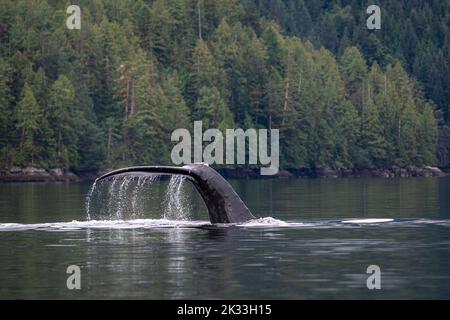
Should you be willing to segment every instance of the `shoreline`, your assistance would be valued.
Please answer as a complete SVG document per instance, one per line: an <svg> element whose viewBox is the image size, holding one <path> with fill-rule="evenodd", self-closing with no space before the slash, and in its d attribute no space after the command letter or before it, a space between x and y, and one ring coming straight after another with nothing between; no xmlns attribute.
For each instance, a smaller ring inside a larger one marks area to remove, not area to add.
<svg viewBox="0 0 450 320"><path fill-rule="evenodd" d="M340 169L324 168L310 169L303 168L281 169L276 176L261 176L259 173L259 168L252 169L246 168L214 168L227 179L279 179L283 178L302 179L331 179L354 178L383 178L387 179L400 178L425 177L441 177L450 176L450 172L448 169L428 166L424 167L400 167L395 166L388 168L364 169ZM28 167L24 169L16 167L9 170L0 170L0 183L6 183L11 182L16 183L39 182L47 183L86 182L92 182L99 176L113 169L107 169L79 171L71 171L64 169L40 169Z"/></svg>
<svg viewBox="0 0 450 320"><path fill-rule="evenodd" d="M322 168L312 169L300 168L280 169L277 175L273 176L263 176L259 175L259 169L233 169L221 168L215 169L226 178L235 179L258 178L262 179L279 178L294 178L317 179L331 179L354 178L383 178L387 179L400 178L427 177L443 177L450 176L450 172L444 168L432 167L433 166L417 167L412 166L404 167L400 167L395 166L388 168L354 169L342 169Z"/></svg>

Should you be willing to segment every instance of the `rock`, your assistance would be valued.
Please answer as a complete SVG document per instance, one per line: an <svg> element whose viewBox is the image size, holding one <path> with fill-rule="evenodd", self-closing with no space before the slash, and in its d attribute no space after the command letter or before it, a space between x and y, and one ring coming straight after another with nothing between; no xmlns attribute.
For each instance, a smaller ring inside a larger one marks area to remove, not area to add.
<svg viewBox="0 0 450 320"><path fill-rule="evenodd" d="M440 169L436 167L426 166L425 168L424 166L424 171L425 171L429 173L433 176L437 177L441 177L445 176L445 173L440 170Z"/></svg>
<svg viewBox="0 0 450 320"><path fill-rule="evenodd" d="M23 169L19 167L13 167L9 170L4 172L4 174L0 174L0 181L11 182L75 182L80 181L80 177L75 174L71 172L67 172L62 169L58 168L49 170L42 169L29 166Z"/></svg>
<svg viewBox="0 0 450 320"><path fill-rule="evenodd" d="M395 165L391 167L391 171L394 177L399 177L400 175L400 167L399 167Z"/></svg>
<svg viewBox="0 0 450 320"><path fill-rule="evenodd" d="M349 177L353 177L355 174L353 170L351 169L341 169L342 178L343 177L347 178Z"/></svg>
<svg viewBox="0 0 450 320"><path fill-rule="evenodd" d="M395 177L405 178L406 177L411 177L412 175L411 171L407 168L399 167L395 165L391 167L392 176Z"/></svg>
<svg viewBox="0 0 450 320"><path fill-rule="evenodd" d="M328 167L323 167L325 168L318 168L316 171L316 172L319 177L330 178L337 178L340 176L339 171L336 170Z"/></svg>
<svg viewBox="0 0 450 320"><path fill-rule="evenodd" d="M76 182L81 180L77 175L71 172L68 172L64 174L65 179L63 180L65 181L69 181Z"/></svg>
<svg viewBox="0 0 450 320"><path fill-rule="evenodd" d="M418 168L414 166L410 165L411 166L407 166L406 169L409 173L409 175L414 177L418 175Z"/></svg>
<svg viewBox="0 0 450 320"><path fill-rule="evenodd" d="M17 166L12 166L14 167L11 167L9 171L11 174L15 174L22 173L22 168Z"/></svg>
<svg viewBox="0 0 450 320"><path fill-rule="evenodd" d="M373 173L373 177L386 178L390 178L391 176L390 172L387 170L380 169L378 170L374 170Z"/></svg>
<svg viewBox="0 0 450 320"><path fill-rule="evenodd" d="M279 170L279 171L276 176L277 177L284 178L288 178L295 177L293 176L295 175L290 172L286 170Z"/></svg>
<svg viewBox="0 0 450 320"><path fill-rule="evenodd" d="M412 172L412 176L417 177L423 177L425 173L425 170L424 172L423 168L414 167L414 170Z"/></svg>
<svg viewBox="0 0 450 320"><path fill-rule="evenodd" d="M408 177L410 177L410 174L407 169L403 168L400 168L399 173L399 177L403 178Z"/></svg>
<svg viewBox="0 0 450 320"><path fill-rule="evenodd" d="M358 170L357 176L361 178L370 178L374 176L374 171L371 169L362 169Z"/></svg>
<svg viewBox="0 0 450 320"><path fill-rule="evenodd" d="M36 168L29 166L31 167L26 167L22 172L27 175L48 175L48 172L44 169Z"/></svg>
<svg viewBox="0 0 450 320"><path fill-rule="evenodd" d="M433 173L430 171L423 169L421 175L421 177L433 177Z"/></svg>
<svg viewBox="0 0 450 320"><path fill-rule="evenodd" d="M62 176L64 172L63 171L61 168L54 168L56 169L51 169L49 170L50 174L57 176Z"/></svg>

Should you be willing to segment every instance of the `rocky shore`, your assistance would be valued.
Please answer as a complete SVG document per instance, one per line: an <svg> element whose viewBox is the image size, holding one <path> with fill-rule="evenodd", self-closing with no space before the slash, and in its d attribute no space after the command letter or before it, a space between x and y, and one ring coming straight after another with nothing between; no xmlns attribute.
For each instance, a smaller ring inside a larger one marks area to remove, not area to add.
<svg viewBox="0 0 450 320"><path fill-rule="evenodd" d="M450 172L441 169L437 167L425 166L427 167L415 167L411 166L405 167L400 167L394 166L390 168L380 169L337 169L329 168L307 169L280 169L279 173L274 177L279 178L398 178L421 177L440 177L449 176ZM8 170L0 170L0 182L69 182L92 181L96 178L109 170L92 170L74 173L68 170L59 168L51 169L45 169L30 167L22 168L18 167L14 167ZM273 176L261 176L259 168L251 169L243 168L239 169L225 168L216 168L225 178L234 179L261 178L273 178Z"/></svg>
<svg viewBox="0 0 450 320"><path fill-rule="evenodd" d="M449 173L437 167L426 166L424 167L416 167L410 166L402 168L401 167L394 166L390 168L362 169L338 169L328 168L306 169L280 169L280 170L276 177L283 178L371 178L398 178L421 177L442 177L450 175ZM226 168L217 170L227 178L263 178L266 176L259 176L259 169L229 169ZM270 178L268 175L266 178Z"/></svg>
<svg viewBox="0 0 450 320"><path fill-rule="evenodd" d="M17 167L13 167L8 170L0 170L0 182L77 182L82 180L79 175L64 169L57 168L53 169L45 169L30 167L23 168Z"/></svg>

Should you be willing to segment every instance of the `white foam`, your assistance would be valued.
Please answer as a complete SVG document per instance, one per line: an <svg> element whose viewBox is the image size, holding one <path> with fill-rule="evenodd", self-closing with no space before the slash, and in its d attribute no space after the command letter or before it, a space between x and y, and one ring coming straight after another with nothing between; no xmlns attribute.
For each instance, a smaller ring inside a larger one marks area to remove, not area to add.
<svg viewBox="0 0 450 320"><path fill-rule="evenodd" d="M391 222L395 220L393 219L355 219L353 220L348 220L342 221L342 223L357 224L373 224Z"/></svg>
<svg viewBox="0 0 450 320"><path fill-rule="evenodd" d="M80 221L45 223L31 224L9 223L0 223L0 232L5 231L23 231L32 230L55 231L72 231L92 229L97 230L104 230L110 229L114 230L127 229L150 229L173 228L195 228L211 226L209 221L198 220L194 221L161 219L135 219L133 220L102 220ZM245 228L333 228L346 227L352 224L366 225L387 223L395 221L394 219L352 219L340 221L310 221L306 222L296 221L284 221L270 217L266 217L247 221L249 222L234 224L216 224L217 227L230 227L235 226ZM432 224L449 227L450 225L450 220L432 220L419 219L405 221L397 220L396 227L412 225L417 225Z"/></svg>
<svg viewBox="0 0 450 320"><path fill-rule="evenodd" d="M0 224L0 231L10 231L33 230L47 230L56 231L61 230L68 231L72 230L95 229L132 229L141 228L145 229L150 228L182 228L197 227L209 224L209 221L186 221L162 219L136 219L134 220L101 220L81 221L61 222L51 223L29 224L5 223Z"/></svg>
<svg viewBox="0 0 450 320"><path fill-rule="evenodd" d="M0 231L15 231L36 230L59 231L72 231L88 229L137 229L166 228L190 228L211 225L210 221L192 221L180 220L158 219L135 219L133 220L101 220L79 221L47 223L31 224L5 223L0 224ZM233 225L241 227L297 227L310 226L311 224L292 222L287 222L270 217L265 217L238 224L223 224L224 227ZM217 226L222 226L222 224L217 224Z"/></svg>
<svg viewBox="0 0 450 320"><path fill-rule="evenodd" d="M237 226L246 227L295 227L308 226L308 224L302 223L291 223L280 220L270 217L265 217L263 218L262 218L251 220L247 222L239 224L237 224Z"/></svg>

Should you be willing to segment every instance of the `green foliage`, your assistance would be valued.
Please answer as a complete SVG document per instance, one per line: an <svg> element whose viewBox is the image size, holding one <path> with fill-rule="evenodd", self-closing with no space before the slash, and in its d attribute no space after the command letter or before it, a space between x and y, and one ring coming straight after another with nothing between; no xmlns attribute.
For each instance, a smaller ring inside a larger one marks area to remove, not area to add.
<svg viewBox="0 0 450 320"><path fill-rule="evenodd" d="M268 1L254 1L246 1L246 7L255 15L276 21L288 35L301 37L310 41L317 47L324 46L338 56L342 64L342 75L349 87L347 94L359 111L363 101L361 94L363 85L361 78L364 60L368 66L377 64L385 68L400 61L405 69L417 80L416 87L423 92L424 98L432 101L435 109L441 114L444 121L440 123L439 145L438 162L442 165L449 166L450 143L447 132L450 121L450 45L449 39L450 13L447 2L438 0L426 1L417 0L383 1L378 4L381 9L381 30L369 30L365 27L367 18L366 9L370 3L356 0L342 1L333 0L329 1L276 0ZM356 54L355 48L349 47L358 47L360 57L350 57ZM253 21L252 26L256 28L258 23ZM349 72L348 68L353 68L353 73ZM352 76L356 82L349 81ZM355 65L348 65L351 60Z"/></svg>
<svg viewBox="0 0 450 320"><path fill-rule="evenodd" d="M69 79L65 75L60 75L50 88L47 107L47 118L49 122L53 124L54 138L56 142L56 165L63 167L70 167L78 165L78 152L77 147L78 137L75 130L74 117L75 90Z"/></svg>
<svg viewBox="0 0 450 320"><path fill-rule="evenodd" d="M11 71L11 67L4 60L0 58L0 74L2 75L0 79L0 150L3 150L3 152L6 152L6 147L8 143L8 133L10 125L11 113L10 105L12 98L10 93ZM0 159L0 165L3 164L4 165L3 161L7 159Z"/></svg>
<svg viewBox="0 0 450 320"><path fill-rule="evenodd" d="M359 1L350 1L351 6L335 1L276 0L272 1L204 0L153 0L81 1L82 30L68 30L65 26L66 1L3 0L0 12L0 167L22 166L63 167L79 170L137 164L170 164L171 132L177 128L192 128L192 120L202 120L204 128L280 128L281 166L297 168L333 167L340 168L403 165L429 165L449 160L448 130L437 131L434 106L440 109L443 121L447 120L450 97L448 33L448 13L437 0L423 5L421 11L405 10L406 6L417 1L390 2L383 7L382 31L376 33L365 30L364 11ZM403 29L394 21L406 16L410 18ZM439 148L436 160L436 145L439 140Z"/></svg>
<svg viewBox="0 0 450 320"><path fill-rule="evenodd" d="M194 119L202 119L204 127L214 128L218 128L224 130L227 128L233 128L234 126L233 122L232 115L222 98L221 99L220 93L216 87L203 87L200 91L200 96L195 109L194 115Z"/></svg>
<svg viewBox="0 0 450 320"><path fill-rule="evenodd" d="M16 131L20 134L19 145L19 152L17 156L17 163L24 165L28 164L42 166L47 166L48 161L52 159L51 146L53 146L54 142L51 137L51 131L46 120L43 115L41 107L38 104L29 85L25 84L23 91L22 98L17 105L16 114Z"/></svg>

